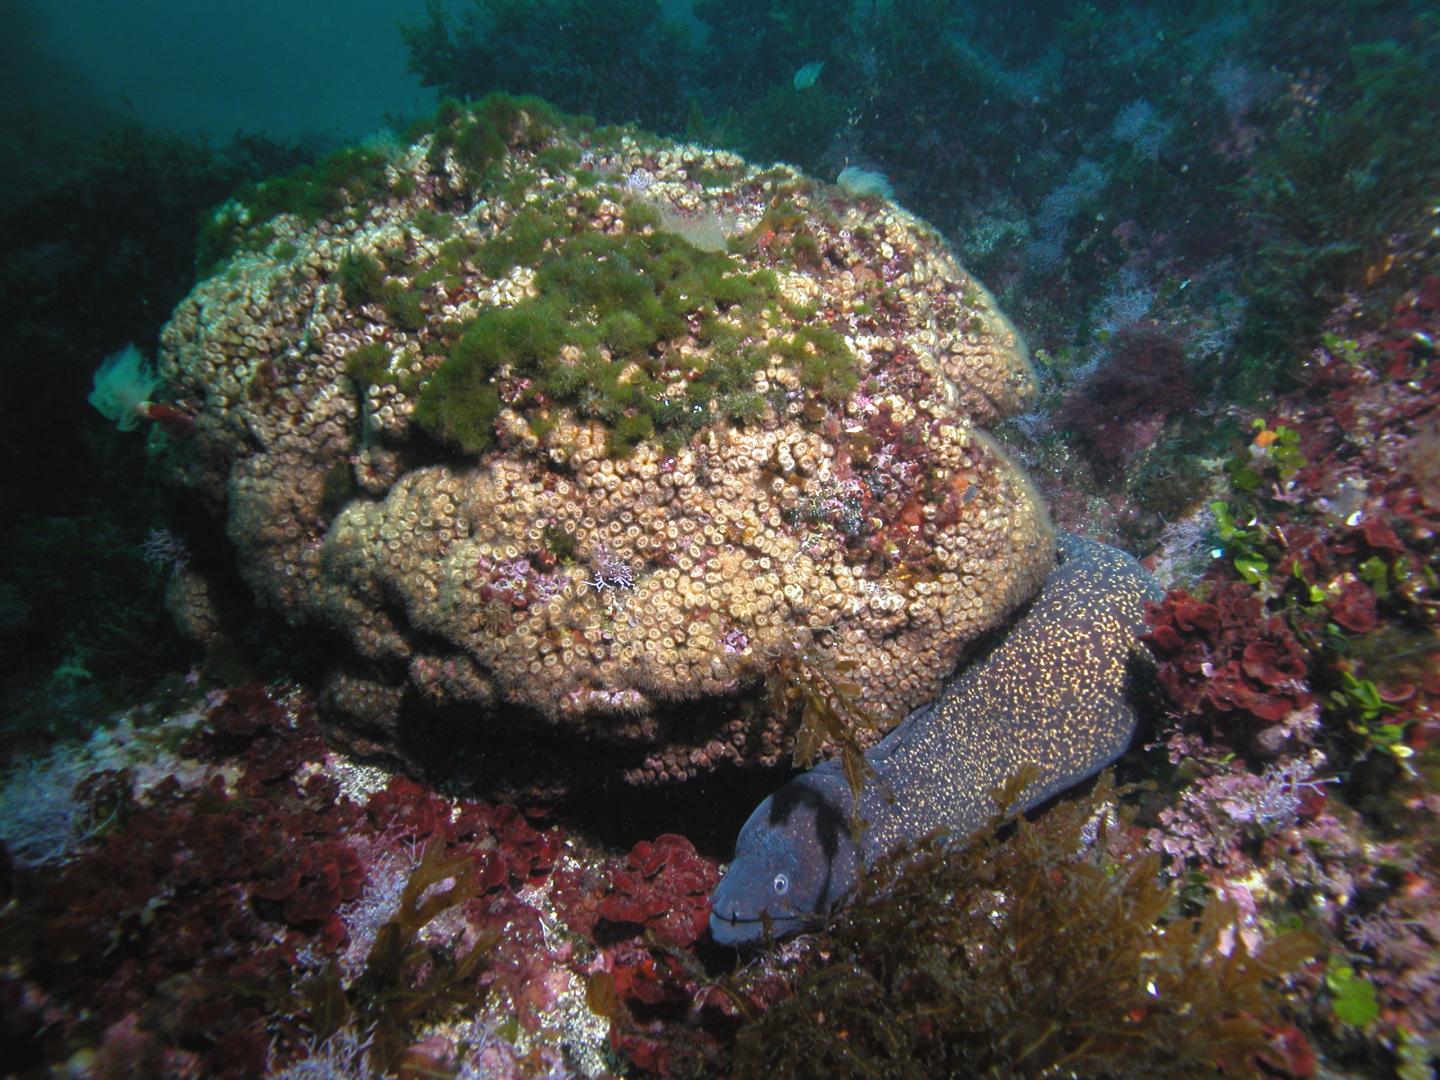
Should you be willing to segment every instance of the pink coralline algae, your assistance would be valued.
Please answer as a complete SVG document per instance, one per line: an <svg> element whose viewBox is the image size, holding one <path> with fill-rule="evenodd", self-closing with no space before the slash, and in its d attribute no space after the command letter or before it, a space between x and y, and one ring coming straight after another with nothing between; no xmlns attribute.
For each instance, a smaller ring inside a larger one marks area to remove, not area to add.
<svg viewBox="0 0 1440 1080"><path fill-rule="evenodd" d="M709 913L709 896L719 879L713 863L700 859L689 841L677 834L663 834L654 841L641 841L631 850L623 866L614 872L607 894L597 910L599 918L609 923L633 926L650 933L661 942L679 947L691 945L700 938L707 924Z"/></svg>
<svg viewBox="0 0 1440 1080"><path fill-rule="evenodd" d="M1148 645L1175 713L1161 741L1185 786L1158 817L1149 842L1170 858L1170 870L1237 904L1246 917L1241 934L1254 939L1279 921L1299 918L1323 943L1330 958L1300 984L1311 1009L1298 1022L1330 1055L1357 1055L1362 1029L1376 1067L1423 1075L1435 1045L1440 1007L1440 921L1434 919L1437 750L1440 745L1440 671L1434 663L1440 625L1434 570L1440 528L1440 378L1431 343L1440 331L1440 277L1400 294L1387 317L1357 316L1358 301L1337 312L1308 369L1308 388L1282 399L1244 460L1251 484L1232 494L1235 531L1199 586L1172 592L1149 612ZM1318 1066L1309 1050L1266 1062L1293 1075L1310 1075Z"/></svg>
<svg viewBox="0 0 1440 1080"><path fill-rule="evenodd" d="M317 923L322 925L321 944L326 951L333 951L343 943L346 931L336 912L338 906L357 897L364 879L364 869L354 850L342 842L319 842L300 852L276 853L257 867L258 882L251 889L252 898L277 903L279 918L288 925L298 927Z"/></svg>
<svg viewBox="0 0 1440 1080"><path fill-rule="evenodd" d="M73 1013L63 1010L52 1019L51 1040L82 1039L96 1022L108 1027L107 1040L122 1030L142 1030L171 1068L221 1076L255 1075L262 1070L270 1037L266 1027L269 1003L287 993L297 947L308 940L327 952L339 947L345 936L336 908L358 893L362 869L343 837L358 819L354 804L337 799L334 784L319 777L281 779L275 763L322 750L309 717L287 711L257 693L240 692L213 711L214 725L197 742L211 741L208 750L245 741L242 754L257 763L232 790L218 771L198 789L184 790L172 779L153 788L140 804L130 799L114 807L115 823L98 845L46 880L39 912L45 946L34 957L34 972L46 988L72 987Z"/></svg>
<svg viewBox="0 0 1440 1080"><path fill-rule="evenodd" d="M715 862L699 855L687 838L666 833L651 841L639 841L622 861L599 871L558 870L551 897L570 928L595 942L599 948L587 971L591 1006L611 1019L610 1048L645 1072L665 1075L715 1049L713 1037L696 1025L666 1026L691 1016L707 992L693 951L704 935L710 908L709 897L720 877Z"/></svg>

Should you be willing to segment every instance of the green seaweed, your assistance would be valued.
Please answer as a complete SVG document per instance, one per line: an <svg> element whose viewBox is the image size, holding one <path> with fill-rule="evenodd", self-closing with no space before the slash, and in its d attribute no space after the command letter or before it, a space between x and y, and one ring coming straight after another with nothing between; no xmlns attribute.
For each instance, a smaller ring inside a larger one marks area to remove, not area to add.
<svg viewBox="0 0 1440 1080"><path fill-rule="evenodd" d="M349 250L342 256L336 272L336 278L346 302L353 309L367 304L380 302L384 296L385 278L385 267L378 259L363 252Z"/></svg>
<svg viewBox="0 0 1440 1080"><path fill-rule="evenodd" d="M1262 527L1257 528L1253 519L1248 527L1239 524L1229 505L1221 500L1210 504L1210 509L1215 522L1216 534L1230 557L1236 570L1244 580L1257 586L1268 580L1271 560L1274 554L1266 540L1266 530Z"/></svg>
<svg viewBox="0 0 1440 1080"><path fill-rule="evenodd" d="M764 416L767 410L767 403L764 396L754 391L744 391L726 395L720 402L720 406L727 419L740 426L746 426L758 423Z"/></svg>
<svg viewBox="0 0 1440 1080"><path fill-rule="evenodd" d="M833 403L842 403L852 395L859 383L859 365L840 334L825 326L804 326L779 345L779 353L798 367L802 384L824 399Z"/></svg>
<svg viewBox="0 0 1440 1080"><path fill-rule="evenodd" d="M367 205L387 190L386 169L390 159L383 151L365 147L348 147L335 152L310 169L303 168L285 180L265 182L257 190L256 210L259 217L269 219L280 213L293 213L309 224L353 207Z"/></svg>
<svg viewBox="0 0 1440 1080"><path fill-rule="evenodd" d="M424 308L425 293L418 288L408 288L401 282L393 279L386 282L382 291L382 306L391 322L401 329L415 333L427 326L427 318Z"/></svg>
<svg viewBox="0 0 1440 1080"><path fill-rule="evenodd" d="M477 246L464 238L457 237L448 240L440 246L437 256L437 265L446 272L451 273L459 272L464 268L465 264L478 250Z"/></svg>
<svg viewBox="0 0 1440 1080"><path fill-rule="evenodd" d="M1352 730L1363 738L1366 749L1377 749L1403 760L1414 756L1414 749L1404 742L1405 724L1390 722L1387 718L1399 711L1399 707L1385 700L1374 681L1357 677L1349 671L1341 670L1339 687L1329 693L1329 704L1336 714L1345 719Z"/></svg>
<svg viewBox="0 0 1440 1080"><path fill-rule="evenodd" d="M507 152L505 141L491 124L482 119L477 119L460 130L453 141L452 150L455 160L466 169L478 177L483 177L496 162L504 158Z"/></svg>
<svg viewBox="0 0 1440 1080"><path fill-rule="evenodd" d="M1105 824L1116 791L1106 773L1088 797L1060 804L1035 823L998 814L990 827L958 849L938 834L882 860L863 881L851 905L820 932L799 975L788 976L793 993L738 1031L733 1075L774 1077L1089 1076L1121 1077L1246 1075L1267 1046L1266 1025L1280 1020L1272 986L1315 953L1314 942L1302 932L1283 932L1253 952L1233 930L1237 912L1214 901L1194 916L1177 916L1176 886L1163 880L1157 854L1126 855L1109 837L1122 836L1134 814L1122 806L1118 829ZM1028 778L1019 775L995 795L999 806L1012 806ZM735 1001L749 1001L745 972L731 981Z"/></svg>
<svg viewBox="0 0 1440 1080"><path fill-rule="evenodd" d="M307 226L323 219L342 218L382 197L390 185L387 168L390 160L386 152L366 147L350 147L334 152L316 164L302 167L285 176L246 185L203 222L197 248L197 268L203 276L214 272L238 252L264 250L275 234L270 222L281 214L292 214Z"/></svg>
<svg viewBox="0 0 1440 1080"><path fill-rule="evenodd" d="M416 212L413 218L414 225L425 235L436 239L445 240L449 239L454 232L455 222L453 217L433 211L427 208L422 208Z"/></svg>
<svg viewBox="0 0 1440 1080"><path fill-rule="evenodd" d="M539 262L544 252L568 234L570 229L561 209L556 206L526 206L513 217L498 236L481 246L476 259L479 269L489 277L499 279L516 266L530 266Z"/></svg>
<svg viewBox="0 0 1440 1080"><path fill-rule="evenodd" d="M715 317L731 309L756 310L776 292L773 274L737 274L726 256L699 250L680 238L664 232L568 235L572 226L552 211L529 208L518 214L502 238L487 244L478 257L484 271L495 276L516 265L540 262L534 278L537 295L509 308L486 311L463 328L444 362L422 390L415 417L421 427L471 453L488 449L500 403L492 379L504 373L532 380L538 394L607 424L611 454L627 454L641 441L658 436L668 446L680 444L711 417L705 403L718 397L724 412L753 420L762 412L748 395L764 357L740 349L741 334ZM713 360L661 357L659 344L684 336L697 315L718 344ZM655 378L663 364L681 371L688 379L683 403Z"/></svg>
<svg viewBox="0 0 1440 1080"><path fill-rule="evenodd" d="M1364 1027L1375 1021L1380 1015L1380 1009L1374 985L1356 974L1349 962L1339 955L1332 955L1328 961L1324 980L1331 997L1331 1005L1336 1017L1345 1023L1357 1027Z"/></svg>
<svg viewBox="0 0 1440 1080"><path fill-rule="evenodd" d="M823 257L818 241L806 230L802 228L796 230L789 243L786 253L790 259L797 267L813 270L820 267Z"/></svg>
<svg viewBox="0 0 1440 1080"><path fill-rule="evenodd" d="M540 150L535 154L534 163L536 167L551 174L562 175L572 172L581 159L581 152L573 147L562 144L556 144Z"/></svg>
<svg viewBox="0 0 1440 1080"><path fill-rule="evenodd" d="M212 274L243 246L248 217L243 205L232 199L221 204L203 219L197 236L195 265L198 276L203 278Z"/></svg>
<svg viewBox="0 0 1440 1080"><path fill-rule="evenodd" d="M1282 424L1270 429L1264 419L1257 419L1251 424L1256 433L1254 440L1255 453L1245 452L1233 458L1225 467L1235 489L1252 494L1268 483L1277 481L1283 485L1289 481L1308 463L1299 449L1299 431Z"/></svg>
<svg viewBox="0 0 1440 1080"><path fill-rule="evenodd" d="M497 176L497 167L510 158L511 150L541 150L561 126L579 126L576 121L565 122L545 101L535 97L518 97L498 92L489 94L468 107L449 99L443 102L436 117L427 163L433 171L439 171L447 155L467 173L471 188L478 188Z"/></svg>
<svg viewBox="0 0 1440 1080"><path fill-rule="evenodd" d="M663 226L663 219L659 211L656 207L644 202L635 202L626 207L622 217L627 229L636 232L659 229Z"/></svg>
<svg viewBox="0 0 1440 1080"><path fill-rule="evenodd" d="M655 431L654 421L644 411L618 417L611 429L607 447L612 456L626 456L640 443L652 437Z"/></svg>
<svg viewBox="0 0 1440 1080"><path fill-rule="evenodd" d="M305 165L287 175L245 185L203 221L198 239L196 265L202 277L212 274L239 252L263 250L274 237L273 219L282 214L294 215L306 226L322 220L349 220L391 192L407 198L416 191L415 177L392 169L392 156L384 150L364 146L343 148L312 165ZM481 186L513 149L543 150L558 129L584 130L584 118L563 118L542 99L495 93L469 106L448 99L441 102L434 117L411 126L411 138L433 135L426 163L437 172L448 154L467 172L472 186ZM418 224L429 235L443 236L450 220L432 213Z"/></svg>
<svg viewBox="0 0 1440 1080"><path fill-rule="evenodd" d="M358 382L367 385L378 385L390 381L390 362L391 358L389 349L382 342L372 342L349 351L344 361L347 374Z"/></svg>
<svg viewBox="0 0 1440 1080"><path fill-rule="evenodd" d="M501 406L499 394L489 381L487 372L478 367L453 364L453 353L425 384L414 413L414 421L420 429L469 453L480 453L489 448L494 436L493 426Z"/></svg>

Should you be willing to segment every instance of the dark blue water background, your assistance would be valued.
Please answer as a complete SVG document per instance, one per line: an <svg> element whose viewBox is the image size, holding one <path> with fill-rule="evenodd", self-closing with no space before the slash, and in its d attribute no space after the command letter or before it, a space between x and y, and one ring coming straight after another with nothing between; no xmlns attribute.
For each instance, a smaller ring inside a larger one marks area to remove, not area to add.
<svg viewBox="0 0 1440 1080"><path fill-rule="evenodd" d="M131 4L106 0L50 0L34 7L45 50L87 76L101 99L131 112L132 118L151 126L225 139L239 129L284 138L316 134L336 138L358 138L380 127L388 113L409 117L433 108L433 95L406 71L406 54L397 28L400 21L418 21L424 10L423 0L251 0L243 3L203 3L196 0L145 0Z"/></svg>

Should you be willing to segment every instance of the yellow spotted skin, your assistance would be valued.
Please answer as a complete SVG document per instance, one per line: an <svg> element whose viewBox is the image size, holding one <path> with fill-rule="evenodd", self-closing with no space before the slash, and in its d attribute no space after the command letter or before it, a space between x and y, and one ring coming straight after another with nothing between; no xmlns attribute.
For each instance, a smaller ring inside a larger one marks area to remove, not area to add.
<svg viewBox="0 0 1440 1080"><path fill-rule="evenodd" d="M1160 599L1159 585L1130 555L1111 547L1065 534L1059 544L1064 561L1048 577L1040 593L990 654L969 667L928 706L914 712L868 755L878 775L862 795L861 814L871 825L861 843L867 859L943 825L960 837L980 828L996 809L988 793L1029 764L1039 772L1021 798L1023 808L1032 806L1092 775L1125 752L1136 720L1128 696L1128 669L1144 626L1144 601Z"/></svg>
<svg viewBox="0 0 1440 1080"><path fill-rule="evenodd" d="M760 804L740 832L733 862L712 898L711 934L719 944L742 946L802 929L843 901L865 868L880 856L942 827L960 839L982 827L997 810L990 793L1027 765L1038 771L1014 808L1024 811L1099 771L1125 751L1135 728L1130 670L1144 624L1144 601L1160 599L1160 588L1132 557L1117 549L1064 534L1058 544L1063 561L1047 577L1038 595L990 653L971 663L932 703L916 710L865 755L876 773L861 790L859 813L868 824L856 846L847 827L854 802L836 761L828 761L796 778Z"/></svg>

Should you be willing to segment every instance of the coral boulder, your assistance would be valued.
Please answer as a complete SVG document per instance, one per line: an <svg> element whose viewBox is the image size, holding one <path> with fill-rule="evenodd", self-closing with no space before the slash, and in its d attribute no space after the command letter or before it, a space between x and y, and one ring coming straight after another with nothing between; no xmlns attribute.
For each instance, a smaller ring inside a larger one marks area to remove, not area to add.
<svg viewBox="0 0 1440 1080"><path fill-rule="evenodd" d="M681 779L726 760L772 761L787 747L781 718L766 715L758 689L787 652L840 661L871 712L892 722L934 694L966 643L1003 621L1054 565L1049 523L1026 479L980 429L1023 407L1034 379L1017 333L931 228L878 196L849 194L781 166L761 170L730 154L566 119L537 101L492 97L472 107L447 106L407 143L348 150L298 175L258 186L217 210L202 244L207 273L166 326L159 363L173 408L195 422L167 453L173 476L223 517L243 574L261 600L298 628L327 628L342 644L326 696L329 719L364 743L421 758L431 731L585 737L632 780Z"/></svg>

